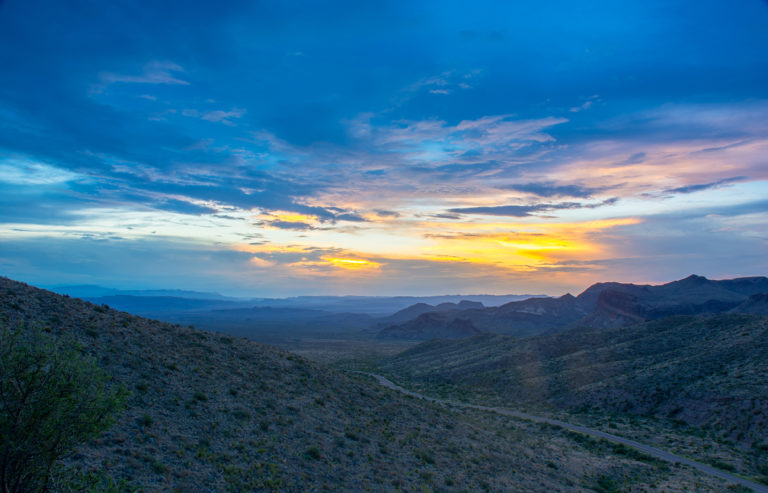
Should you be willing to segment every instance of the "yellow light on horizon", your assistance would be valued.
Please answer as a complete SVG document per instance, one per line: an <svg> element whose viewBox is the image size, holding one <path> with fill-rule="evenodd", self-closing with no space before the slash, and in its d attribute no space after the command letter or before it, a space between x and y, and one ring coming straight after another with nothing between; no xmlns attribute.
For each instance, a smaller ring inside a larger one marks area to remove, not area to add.
<svg viewBox="0 0 768 493"><path fill-rule="evenodd" d="M335 266L350 270L362 270L379 269L382 264L372 261L363 259L343 258L324 257L323 260Z"/></svg>
<svg viewBox="0 0 768 493"><path fill-rule="evenodd" d="M317 216L297 213L284 211L274 211L269 213L261 214L257 218L263 221L270 222L276 221L292 223L313 223L317 221Z"/></svg>

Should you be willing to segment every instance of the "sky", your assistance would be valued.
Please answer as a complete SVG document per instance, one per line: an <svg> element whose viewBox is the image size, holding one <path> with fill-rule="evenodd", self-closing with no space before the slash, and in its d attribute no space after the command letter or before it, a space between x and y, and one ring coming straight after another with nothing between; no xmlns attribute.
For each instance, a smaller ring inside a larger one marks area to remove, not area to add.
<svg viewBox="0 0 768 493"><path fill-rule="evenodd" d="M577 293L596 281L662 283L695 273L716 279L768 274L768 3L764 1L530 1L288 2L74 1L0 0L0 274L37 285L92 284L125 289L180 288L250 296Z"/></svg>

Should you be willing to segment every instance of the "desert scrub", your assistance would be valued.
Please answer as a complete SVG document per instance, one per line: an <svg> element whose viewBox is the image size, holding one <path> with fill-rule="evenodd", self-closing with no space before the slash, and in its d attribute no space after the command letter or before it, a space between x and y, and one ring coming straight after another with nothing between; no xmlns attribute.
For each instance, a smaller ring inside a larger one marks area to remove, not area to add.
<svg viewBox="0 0 768 493"><path fill-rule="evenodd" d="M321 458L321 454L320 449L316 446L311 446L305 451L304 455L309 458L313 459L317 459L316 460Z"/></svg>
<svg viewBox="0 0 768 493"><path fill-rule="evenodd" d="M208 400L208 397L204 392L200 391L196 391L193 396L194 401L204 402Z"/></svg>
<svg viewBox="0 0 768 493"><path fill-rule="evenodd" d="M83 356L78 346L37 329L1 327L0 332L0 438L0 486L4 492L47 491L50 486L55 462L73 450L76 445L98 436L115 422L117 414L124 408L128 393L124 387L112 385L109 376L90 358Z"/></svg>
<svg viewBox="0 0 768 493"><path fill-rule="evenodd" d="M433 454L429 451L422 449L418 449L413 452L413 455L419 459L425 464L434 464L435 460Z"/></svg>

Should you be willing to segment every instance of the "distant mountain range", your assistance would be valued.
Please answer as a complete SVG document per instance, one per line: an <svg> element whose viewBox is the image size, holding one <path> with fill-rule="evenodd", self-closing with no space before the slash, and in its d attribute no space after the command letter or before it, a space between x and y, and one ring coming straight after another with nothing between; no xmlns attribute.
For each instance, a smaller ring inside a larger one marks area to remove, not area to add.
<svg viewBox="0 0 768 493"><path fill-rule="evenodd" d="M156 313L162 302L150 298L164 298L172 311L181 311L206 309L218 304L222 307L263 307L319 310L336 313L362 313L378 317L388 316L415 304L430 304L435 305L473 302L475 306L497 306L534 297L547 297L541 294L535 295L526 294L490 295L485 294L471 295L396 296L300 296L281 298L241 298L224 296L218 293L171 289L147 290L124 290L104 287L96 285L62 285L50 287L50 290L59 294L85 299L97 303L104 303L117 307L124 306L128 309L149 313ZM178 301L178 299L191 300L202 300L199 304Z"/></svg>
<svg viewBox="0 0 768 493"><path fill-rule="evenodd" d="M97 305L103 305L137 315L250 338L262 342L276 343L283 339L322 334L328 336L357 334L361 337L368 337L382 327L400 321L408 320L417 313L436 310L483 308L485 303L492 306L541 295L448 295L417 297L405 296L391 297L359 296L303 296L284 298L262 298L250 299L225 297L219 294L180 290L120 290L90 285L60 286L53 289L58 293L83 299ZM458 321L452 327L463 325ZM394 313L409 308L402 313Z"/></svg>
<svg viewBox="0 0 768 493"><path fill-rule="evenodd" d="M424 340L435 338L464 338L483 332L495 332L523 337L558 331L577 326L598 327L618 327L678 314L692 314L734 312L762 314L768 312L768 277L752 277L717 281L693 275L684 279L657 286L606 282L594 284L576 297L569 294L556 298L539 295L451 295L420 297L316 296L246 299L229 298L218 294L179 290L150 290L124 291L94 286L63 286L56 288L59 292L135 314L210 330L217 330L266 342L273 342L280 338L324 333L374 335L381 339Z"/></svg>
<svg viewBox="0 0 768 493"><path fill-rule="evenodd" d="M497 306L514 301L522 300L534 297L546 297L542 295L534 295L528 294L490 295L484 294L474 295L470 294L464 295L459 294L455 295L415 296L396 296L392 297L380 296L303 296L287 298L266 298L253 300L255 306L269 306L277 308L281 307L308 308L340 313L363 313L377 317L385 317L416 304L440 305L445 303L456 304L463 301L479 303L485 306Z"/></svg>
<svg viewBox="0 0 768 493"><path fill-rule="evenodd" d="M569 294L556 298L533 298L508 303L498 307L463 307L457 306L428 308L415 305L390 318L393 322L379 331L379 337L423 340L437 337L450 338L470 336L478 332L496 332L520 337L559 331L575 326L598 327L619 327L673 315L689 315L726 312L765 313L768 293L768 277L750 277L727 280L710 280L700 276L693 275L684 279L661 285L640 285L608 282L594 284L576 297ZM413 318L404 321L405 316L413 314ZM464 327L462 331L455 330L457 325Z"/></svg>
<svg viewBox="0 0 768 493"><path fill-rule="evenodd" d="M118 296L157 297L168 297L192 299L217 300L227 300L234 301L238 298L227 297L218 293L210 292L203 292L175 289L139 290L123 290L103 287L96 285L62 285L50 287L50 290L59 294L80 298L92 298Z"/></svg>

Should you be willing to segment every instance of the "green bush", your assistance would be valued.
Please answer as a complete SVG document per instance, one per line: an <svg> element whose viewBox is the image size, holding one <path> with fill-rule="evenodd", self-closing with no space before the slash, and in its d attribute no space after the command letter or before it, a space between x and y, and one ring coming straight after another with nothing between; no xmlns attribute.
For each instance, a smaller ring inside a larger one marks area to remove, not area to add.
<svg viewBox="0 0 768 493"><path fill-rule="evenodd" d="M0 327L0 490L7 493L45 491L49 488L56 461L74 450L75 446L100 434L114 423L117 413L124 408L128 392L121 386L111 385L110 378L91 358L84 356L77 346L39 330L23 328Z"/></svg>
<svg viewBox="0 0 768 493"><path fill-rule="evenodd" d="M321 453L318 447L316 446L310 446L305 452L305 456L306 456L313 459L320 459L321 457Z"/></svg>

